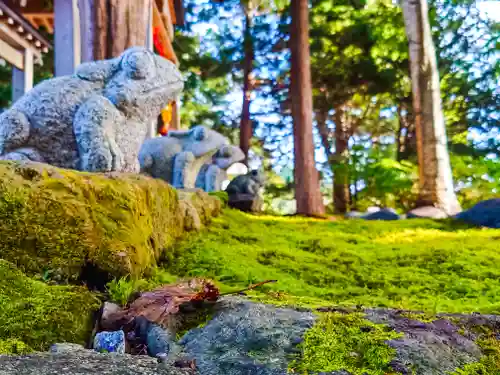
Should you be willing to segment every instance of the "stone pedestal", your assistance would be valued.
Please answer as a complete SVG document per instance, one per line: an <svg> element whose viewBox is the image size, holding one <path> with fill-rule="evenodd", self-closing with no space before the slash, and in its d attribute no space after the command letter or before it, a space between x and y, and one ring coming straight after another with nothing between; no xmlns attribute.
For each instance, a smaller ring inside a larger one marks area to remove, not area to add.
<svg viewBox="0 0 500 375"><path fill-rule="evenodd" d="M228 205L232 208L240 210L246 212L261 212L263 208L263 200L260 196L256 196L249 194L235 194L229 196Z"/></svg>

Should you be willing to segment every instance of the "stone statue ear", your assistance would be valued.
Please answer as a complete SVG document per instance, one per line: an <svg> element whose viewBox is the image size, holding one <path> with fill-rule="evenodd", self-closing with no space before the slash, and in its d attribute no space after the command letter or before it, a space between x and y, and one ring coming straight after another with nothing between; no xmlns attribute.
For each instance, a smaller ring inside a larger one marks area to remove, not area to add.
<svg viewBox="0 0 500 375"><path fill-rule="evenodd" d="M182 138L186 138L192 134L192 130L187 131L183 130L171 130L167 133L167 137L180 139Z"/></svg>
<svg viewBox="0 0 500 375"><path fill-rule="evenodd" d="M134 47L136 48L131 48L124 52L122 56L122 67L126 70L127 74L130 78L139 80L142 79L146 79L150 77L154 77L156 71L156 67L154 57L152 53L148 50L144 48Z"/></svg>
<svg viewBox="0 0 500 375"><path fill-rule="evenodd" d="M207 135L207 133L206 129L202 126L198 126L192 129L195 141L201 141L205 139Z"/></svg>
<svg viewBox="0 0 500 375"><path fill-rule="evenodd" d="M118 65L116 60L114 59L112 60L107 60L90 62L84 63L80 65L76 68L76 75L80 78L84 80L95 82L106 82L114 75L117 70Z"/></svg>

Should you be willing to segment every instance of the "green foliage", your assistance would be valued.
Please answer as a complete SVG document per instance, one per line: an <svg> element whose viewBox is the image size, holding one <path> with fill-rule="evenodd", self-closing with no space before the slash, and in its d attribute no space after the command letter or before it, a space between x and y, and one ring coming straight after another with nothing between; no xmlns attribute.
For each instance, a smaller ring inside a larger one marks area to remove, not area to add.
<svg viewBox="0 0 500 375"><path fill-rule="evenodd" d="M457 194L461 204L464 209L469 208L480 201L493 198L498 198L500 186L500 161L497 159L488 159L484 157L476 157L472 156L451 154L450 157L453 168L453 175L455 183L461 186Z"/></svg>
<svg viewBox="0 0 500 375"><path fill-rule="evenodd" d="M13 339L1 340L0 338L0 355L15 354L25 354L33 351L32 349L23 342L17 339Z"/></svg>
<svg viewBox="0 0 500 375"><path fill-rule="evenodd" d="M182 96L182 100L181 113L183 126L188 127L196 125L203 125L219 129L221 127L224 116L223 108L228 105L224 98L230 88L226 77L229 68L222 62L209 54L200 50L200 42L199 38L179 32L175 36L181 70L185 80L185 84Z"/></svg>
<svg viewBox="0 0 500 375"><path fill-rule="evenodd" d="M410 162L404 160L399 162L391 158L384 158L378 159L375 157L366 164L361 166L357 172L357 177L363 179L366 183L366 187L357 193L355 206L357 210L363 211L370 206L392 207L403 210L405 212L411 209L418 195L418 171L416 166Z"/></svg>
<svg viewBox="0 0 500 375"><path fill-rule="evenodd" d="M395 355L395 351L386 344L385 342L402 336L386 326L375 324L366 320L361 313L354 313L347 315L340 313L326 313L319 316L319 320L314 327L306 332L303 343L299 345L302 353L301 358L289 365L295 373L306 374L345 370L354 375L385 375L389 369L388 365Z"/></svg>
<svg viewBox="0 0 500 375"><path fill-rule="evenodd" d="M124 306L135 293L151 290L161 285L168 284L178 281L178 278L163 270L156 268L151 271L151 273L147 279L142 279L127 277L112 280L112 281L107 284L107 291L111 301Z"/></svg>
<svg viewBox="0 0 500 375"><path fill-rule="evenodd" d="M13 265L0 259L0 322L0 354L47 350L51 344L58 342L71 342L85 345L92 328L91 314L100 307L100 302L95 295L84 288L59 286L50 286L42 282L31 279L26 276Z"/></svg>
<svg viewBox="0 0 500 375"><path fill-rule="evenodd" d="M221 209L219 201L204 194L183 194L183 207L179 202L177 191L164 182L143 176L127 174L110 176L102 174L91 174L49 167L23 166L3 161L0 165L0 251L1 257L17 264L28 274L37 274L43 270L62 280L76 281L85 265L91 264L115 277L129 275L136 277L152 269L165 250L185 231L186 223L193 221L191 215L198 215L203 225ZM188 211L181 210L188 204L193 208Z"/></svg>
<svg viewBox="0 0 500 375"><path fill-rule="evenodd" d="M499 125L498 109L500 105L500 96L497 89L500 70L500 62L494 57L498 54L500 37L500 23L492 18L488 19L482 13L479 6L480 2L467 0L432 0L429 5L433 34L438 53L437 55L441 81L441 93L448 132L454 134L473 128L485 133ZM498 148L493 150L498 153Z"/></svg>
<svg viewBox="0 0 500 375"><path fill-rule="evenodd" d="M263 286L260 291L271 294L260 296L261 300L283 302L281 295L290 296L293 302L304 300L309 304L357 305L389 307L436 312L477 312L491 313L500 312L497 296L500 292L500 272L497 266L500 256L497 249L498 231L472 228L450 221L412 220L393 222L371 222L355 220L333 222L321 220L264 216L252 216L226 209L224 216L216 219L206 231L191 236L166 255L164 266L169 273L182 277L201 276L211 278L223 284L226 288L241 287L267 279L277 279L277 283Z"/></svg>
<svg viewBox="0 0 500 375"><path fill-rule="evenodd" d="M4 66L0 65L0 109L9 107L11 103L12 91L11 81L12 77L12 69L9 64Z"/></svg>
<svg viewBox="0 0 500 375"><path fill-rule="evenodd" d="M401 9L387 1L379 1L367 3L335 2L319 0L314 2L311 13L312 20L310 34L311 40L311 62L315 87L327 93L330 108L346 103L356 94L374 94L391 92L407 73L408 52Z"/></svg>

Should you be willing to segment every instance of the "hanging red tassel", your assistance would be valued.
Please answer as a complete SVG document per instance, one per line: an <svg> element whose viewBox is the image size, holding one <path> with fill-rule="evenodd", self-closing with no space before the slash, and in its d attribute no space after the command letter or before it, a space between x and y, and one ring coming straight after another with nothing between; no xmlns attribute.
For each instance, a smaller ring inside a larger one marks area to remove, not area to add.
<svg viewBox="0 0 500 375"><path fill-rule="evenodd" d="M163 57L167 57L166 56L165 46L160 42L159 35L159 29L160 28L156 27L153 30L153 42L156 49L159 55Z"/></svg>

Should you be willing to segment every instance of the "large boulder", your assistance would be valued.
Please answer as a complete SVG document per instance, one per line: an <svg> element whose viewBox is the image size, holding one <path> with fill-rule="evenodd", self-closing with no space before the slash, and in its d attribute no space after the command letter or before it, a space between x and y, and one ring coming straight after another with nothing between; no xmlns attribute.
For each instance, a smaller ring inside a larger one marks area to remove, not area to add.
<svg viewBox="0 0 500 375"><path fill-rule="evenodd" d="M101 278L101 286L111 277L140 276L153 268L157 261L174 242L188 230L197 229L221 211L221 200L200 191L186 192L180 194L164 181L136 174L93 174L61 169L37 163L0 162L0 257L16 264L25 272L31 275L44 272L61 281L94 280Z"/></svg>
<svg viewBox="0 0 500 375"><path fill-rule="evenodd" d="M82 347L77 345L56 345L50 353L39 353L27 355L22 357L6 356L0 356L0 375L88 375L102 374L111 375L186 375L194 373L191 370L181 369L168 365L160 364L153 358L146 356L118 355L114 354L103 354L90 350L86 350Z"/></svg>
<svg viewBox="0 0 500 375"><path fill-rule="evenodd" d="M440 219L444 219L448 217L448 215L442 210L436 207L432 206L423 206L425 207L421 207L413 209L408 212L406 217L409 219L414 218L421 218Z"/></svg>
<svg viewBox="0 0 500 375"><path fill-rule="evenodd" d="M139 172L138 152L147 135L151 124L165 104L177 97L183 89L182 77L175 64L143 47L132 47L114 59L84 63L77 68L74 75L45 80L27 93L8 110L0 114L0 157L9 160L27 160L46 163L60 167L93 172Z"/></svg>
<svg viewBox="0 0 500 375"><path fill-rule="evenodd" d="M309 311L299 311L288 308L280 308L231 298L222 302L212 320L202 327L190 331L179 342L183 347L185 356L196 360L197 367L201 374L212 375L220 374L231 375L249 374L270 375L287 375L288 364L290 355L297 353L296 345L301 342L303 336L308 329L312 327L315 321L315 316Z"/></svg>
<svg viewBox="0 0 500 375"><path fill-rule="evenodd" d="M486 227L493 228L500 228L500 198L492 199L480 202L468 210L466 210L456 215L455 218L457 219L473 225Z"/></svg>
<svg viewBox="0 0 500 375"><path fill-rule="evenodd" d="M363 219L366 220L379 220L388 221L399 220L401 217L392 209L384 208L377 211L371 212L373 213L368 213L360 217Z"/></svg>

